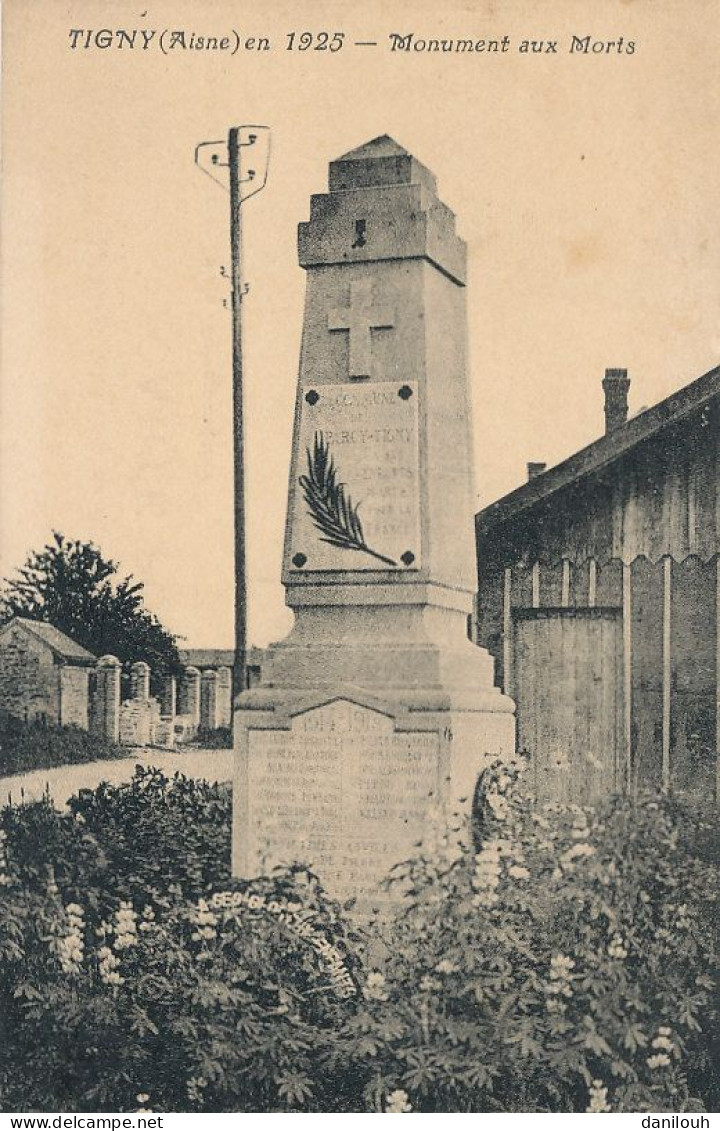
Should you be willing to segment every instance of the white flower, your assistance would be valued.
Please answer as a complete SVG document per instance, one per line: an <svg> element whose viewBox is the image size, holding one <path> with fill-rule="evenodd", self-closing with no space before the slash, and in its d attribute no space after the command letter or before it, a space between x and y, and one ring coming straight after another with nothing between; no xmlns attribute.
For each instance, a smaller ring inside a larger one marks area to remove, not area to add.
<svg viewBox="0 0 720 1131"><path fill-rule="evenodd" d="M3 830L0 830L0 886L8 886L11 882L10 877L7 872L9 866L6 851L7 836Z"/></svg>
<svg viewBox="0 0 720 1131"><path fill-rule="evenodd" d="M192 918L198 928L191 934L192 941L211 940L217 937L217 931L216 929L218 921L217 916L210 910L206 901L202 898L198 900L197 908L193 909Z"/></svg>
<svg viewBox="0 0 720 1131"><path fill-rule="evenodd" d="M671 1031L668 1027L659 1027L657 1034L653 1039L650 1046L655 1049L659 1049L669 1053L673 1051L674 1045L670 1039Z"/></svg>
<svg viewBox="0 0 720 1131"><path fill-rule="evenodd" d="M572 972L576 963L569 957L562 955L556 955L551 958L549 974L549 979L545 986L545 992L547 999L547 1007L549 1011L563 1012L565 1007L564 998L572 997Z"/></svg>
<svg viewBox="0 0 720 1131"><path fill-rule="evenodd" d="M84 956L84 939L85 925L83 908L76 904L70 904L65 907L67 923L67 932L57 941L56 948L62 971L66 974L73 974L79 972Z"/></svg>
<svg viewBox="0 0 720 1131"><path fill-rule="evenodd" d="M476 906L492 907L499 900L496 893L500 880L500 860L503 848L508 844L496 838L486 841L475 857L475 868L471 880L471 884L478 894L473 901Z"/></svg>
<svg viewBox="0 0 720 1131"><path fill-rule="evenodd" d="M409 1100L408 1094L402 1089L397 1089L387 1095L385 1109L386 1113L407 1113L413 1110Z"/></svg>
<svg viewBox="0 0 720 1131"><path fill-rule="evenodd" d="M124 978L117 971L120 965L120 961L109 947L104 946L98 950L99 967L98 968L101 980L106 984L111 985L119 985L124 982Z"/></svg>
<svg viewBox="0 0 720 1131"><path fill-rule="evenodd" d="M566 956L560 955L551 957L551 971L565 971L569 972L573 970L575 966L575 961Z"/></svg>
<svg viewBox="0 0 720 1131"><path fill-rule="evenodd" d="M384 975L377 971L371 971L367 977L364 992L366 999L373 1000L383 1001L388 999L388 993L386 987Z"/></svg>
<svg viewBox="0 0 720 1131"><path fill-rule="evenodd" d="M510 809L509 804L506 798L501 793L491 790L486 793L486 800L495 818L500 821L504 820L508 816Z"/></svg>
<svg viewBox="0 0 720 1131"><path fill-rule="evenodd" d="M428 975L424 975L419 984L420 991L424 993L432 993L437 991L441 988L441 984L439 982Z"/></svg>
<svg viewBox="0 0 720 1131"><path fill-rule="evenodd" d="M116 950L122 950L137 944L137 915L129 901L121 901L119 908L114 917L115 921L115 939L114 946Z"/></svg>
<svg viewBox="0 0 720 1131"><path fill-rule="evenodd" d="M612 958L621 960L627 957L627 950L624 945L624 941L620 935L616 934L613 937L608 947L608 955Z"/></svg>
<svg viewBox="0 0 720 1131"><path fill-rule="evenodd" d="M560 864L569 864L578 859L584 857L590 857L596 854L595 848L586 843L577 843L567 850L560 859Z"/></svg>
<svg viewBox="0 0 720 1131"><path fill-rule="evenodd" d="M593 1079L589 1092L589 1103L586 1112L591 1113L609 1113L611 1110L607 1102L608 1095L607 1088L600 1079Z"/></svg>
<svg viewBox="0 0 720 1131"><path fill-rule="evenodd" d="M203 1091L207 1086L207 1081L202 1077L190 1077L187 1083L187 1091L188 1099L193 1102L200 1103L204 1100Z"/></svg>
<svg viewBox="0 0 720 1131"><path fill-rule="evenodd" d="M648 1057L646 1062L649 1068L653 1070L664 1067L668 1067L670 1064L670 1058L664 1053L660 1053Z"/></svg>
<svg viewBox="0 0 720 1131"><path fill-rule="evenodd" d="M509 867L508 872L509 876L517 880L529 879L531 875L530 871L526 867L519 865L513 865Z"/></svg>

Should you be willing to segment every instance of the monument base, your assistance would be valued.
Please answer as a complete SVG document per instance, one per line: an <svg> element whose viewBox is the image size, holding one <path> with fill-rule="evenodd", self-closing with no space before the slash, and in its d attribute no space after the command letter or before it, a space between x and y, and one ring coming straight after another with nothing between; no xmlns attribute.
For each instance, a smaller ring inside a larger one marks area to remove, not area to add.
<svg viewBox="0 0 720 1131"><path fill-rule="evenodd" d="M468 813L478 775L492 758L515 750L514 703L492 685L490 656L461 635L451 648L444 633L427 632L441 623L429 609L381 610L397 633L390 642L379 633L378 609L374 609L373 633L363 633L360 616L340 640L328 630L333 619L337 633L338 610L323 610L332 616L324 628L310 609L286 640L272 648L265 682L239 696L235 717L236 771L234 787L233 874L249 879L278 864L305 863L318 875L329 895L341 901L356 899L356 910L364 914L389 901L381 886L392 866L409 858L434 827L443 827L454 812Z"/></svg>

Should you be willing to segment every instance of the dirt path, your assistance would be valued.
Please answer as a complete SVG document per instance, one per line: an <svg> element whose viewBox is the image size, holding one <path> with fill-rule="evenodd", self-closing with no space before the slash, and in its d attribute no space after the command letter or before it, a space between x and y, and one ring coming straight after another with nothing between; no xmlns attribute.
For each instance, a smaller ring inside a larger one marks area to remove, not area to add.
<svg viewBox="0 0 720 1131"><path fill-rule="evenodd" d="M229 781L232 776L233 753L230 749L202 750L195 749L182 752L139 748L126 759L100 761L33 771L7 777L0 777L0 807L10 799L14 804L20 802L22 795L26 801L41 798L47 787L58 808L63 808L69 797L83 788L94 788L102 781L119 784L130 779L133 775L136 764L157 767L170 776L177 770L191 777L204 778L210 781Z"/></svg>

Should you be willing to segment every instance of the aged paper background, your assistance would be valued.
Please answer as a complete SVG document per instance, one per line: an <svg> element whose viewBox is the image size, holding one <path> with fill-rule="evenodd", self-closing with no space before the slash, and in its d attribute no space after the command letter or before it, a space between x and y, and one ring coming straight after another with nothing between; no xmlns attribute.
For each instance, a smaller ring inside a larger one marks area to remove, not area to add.
<svg viewBox="0 0 720 1131"><path fill-rule="evenodd" d="M668 395L717 364L719 281L719 7L716 0L510 0L441 4L311 2L5 0L3 12L3 280L1 572L7 574L56 527L69 536L92 539L146 583L147 604L191 646L228 646L232 640L232 557L230 316L220 266L228 263L228 199L192 163L198 142L225 138L230 126L256 122L273 128L269 185L245 211L245 269L251 290L245 307L249 500L250 638L259 645L284 634L288 622L279 581L293 401L299 348L304 280L296 258L296 225L308 217L310 193L325 191L328 161L379 134L389 133L437 175L441 199L452 207L470 250L469 304L479 503L487 503L522 482L526 460L556 462L602 433L601 379L606 365L630 369L631 413ZM159 50L160 32L269 38L270 51ZM391 51L390 34L424 39L510 39L506 53ZM288 50L288 35L343 32L340 52ZM136 48L85 46L88 31L137 30ZM572 35L617 45L596 55L569 51ZM556 53L520 54L524 39L557 41ZM156 33L147 50L138 43L143 31Z"/></svg>

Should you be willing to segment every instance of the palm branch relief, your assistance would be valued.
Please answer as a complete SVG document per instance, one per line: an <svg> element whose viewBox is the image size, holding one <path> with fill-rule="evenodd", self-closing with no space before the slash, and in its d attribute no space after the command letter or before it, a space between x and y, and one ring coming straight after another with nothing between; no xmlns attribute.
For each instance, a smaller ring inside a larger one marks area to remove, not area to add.
<svg viewBox="0 0 720 1131"><path fill-rule="evenodd" d="M299 477L309 515L322 536L319 540L341 549L363 552L392 567L398 565L394 560L377 552L367 544L359 514L359 504L354 506L345 484L337 481L337 472L323 432L315 432L313 449L307 448L308 473Z"/></svg>

